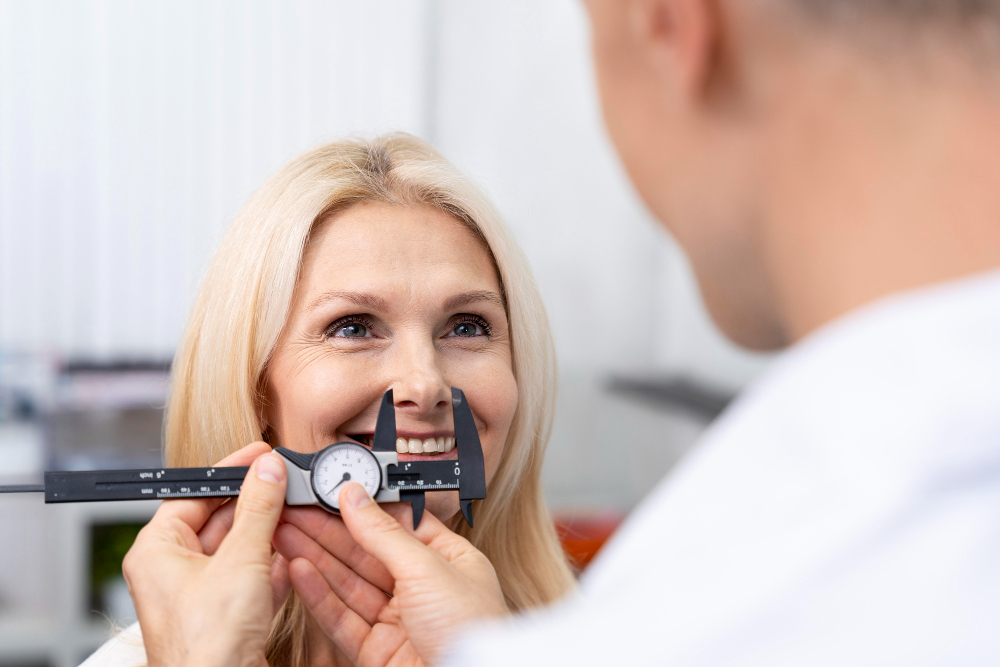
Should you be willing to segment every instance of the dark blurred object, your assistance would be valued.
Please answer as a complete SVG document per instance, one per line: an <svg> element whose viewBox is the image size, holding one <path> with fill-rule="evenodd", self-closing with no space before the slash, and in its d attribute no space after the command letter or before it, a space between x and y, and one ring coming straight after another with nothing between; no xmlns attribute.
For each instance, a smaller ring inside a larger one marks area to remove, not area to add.
<svg viewBox="0 0 1000 667"><path fill-rule="evenodd" d="M152 407L92 410L60 410L47 415L42 422L46 444L46 468L56 470L112 469L157 467L161 465L161 440L163 409Z"/></svg>
<svg viewBox="0 0 1000 667"><path fill-rule="evenodd" d="M103 363L79 360L64 364L58 376L53 404L43 417L43 428L46 445L46 466L50 469L72 470L153 467L161 465L161 450L163 413L168 383L169 363L161 361L118 361Z"/></svg>
<svg viewBox="0 0 1000 667"><path fill-rule="evenodd" d="M556 530L565 553L573 566L579 571L585 569L623 521L624 517L620 514L608 512L597 512L593 513L562 513L555 518Z"/></svg>
<svg viewBox="0 0 1000 667"><path fill-rule="evenodd" d="M121 605L117 591L123 589L127 595L122 573L122 563L125 555L132 545L144 523L128 522L130 523L95 524L90 527L90 567L89 606L88 612L96 612L107 615L118 621L123 614L120 609Z"/></svg>
<svg viewBox="0 0 1000 667"><path fill-rule="evenodd" d="M667 409L681 410L707 421L711 421L718 417L736 396L731 392L709 386L686 377L638 377L618 375L608 379L608 387L610 391L639 398L648 403Z"/></svg>

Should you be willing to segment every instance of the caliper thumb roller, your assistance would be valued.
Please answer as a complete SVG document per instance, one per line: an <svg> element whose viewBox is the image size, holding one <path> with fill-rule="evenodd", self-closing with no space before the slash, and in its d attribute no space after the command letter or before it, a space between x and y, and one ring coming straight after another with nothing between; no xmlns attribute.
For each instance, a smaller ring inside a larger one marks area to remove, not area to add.
<svg viewBox="0 0 1000 667"><path fill-rule="evenodd" d="M339 491L345 482L359 482L377 502L408 502L412 504L414 529L420 524L425 504L424 493L458 490L462 514L469 525L473 526L472 501L486 497L484 456L471 410L463 391L451 387L457 459L399 462L396 447L395 413L392 390L385 391L381 402L371 450L353 440L334 443L315 453L299 453L280 446L274 449L285 463L288 474L286 504L294 506L316 505L339 515ZM93 471L46 471L43 485L0 486L0 493L44 492L46 503L237 496L249 467L212 467Z"/></svg>

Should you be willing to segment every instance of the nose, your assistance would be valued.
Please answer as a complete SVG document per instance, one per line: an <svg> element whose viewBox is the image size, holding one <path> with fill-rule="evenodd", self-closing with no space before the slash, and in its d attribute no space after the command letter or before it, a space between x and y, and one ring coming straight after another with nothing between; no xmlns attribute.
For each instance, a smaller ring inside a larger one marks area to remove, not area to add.
<svg viewBox="0 0 1000 667"><path fill-rule="evenodd" d="M414 416L428 416L450 405L451 397L450 387L445 379L440 366L436 349L431 341L424 343L415 342L400 347L394 360L396 368L395 377L392 386L395 409L404 411Z"/></svg>

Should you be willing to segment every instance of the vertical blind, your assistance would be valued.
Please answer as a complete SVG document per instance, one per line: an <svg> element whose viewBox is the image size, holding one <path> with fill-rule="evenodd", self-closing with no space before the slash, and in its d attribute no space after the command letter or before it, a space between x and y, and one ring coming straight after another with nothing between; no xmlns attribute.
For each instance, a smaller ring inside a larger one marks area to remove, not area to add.
<svg viewBox="0 0 1000 667"><path fill-rule="evenodd" d="M268 1L73 2L0 0L0 348L92 357L167 356L172 353L199 280L225 227L256 186L296 153L338 135L399 129L420 133L427 127L426 3L407 0L364 2L318 0Z"/></svg>

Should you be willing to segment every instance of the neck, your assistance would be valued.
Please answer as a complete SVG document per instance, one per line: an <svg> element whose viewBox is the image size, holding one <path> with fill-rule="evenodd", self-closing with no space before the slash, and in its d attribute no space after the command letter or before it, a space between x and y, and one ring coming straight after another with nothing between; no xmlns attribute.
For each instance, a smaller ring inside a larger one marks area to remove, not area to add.
<svg viewBox="0 0 1000 667"><path fill-rule="evenodd" d="M759 252L776 295L780 316L789 340L797 340L827 322L883 296L1000 267L1000 93L986 73L975 73L969 66L946 77L924 71L902 73L897 79L871 75L857 64L840 73L839 85L809 83L823 78L814 71L797 83L802 91L769 138L775 148L759 234Z"/></svg>

